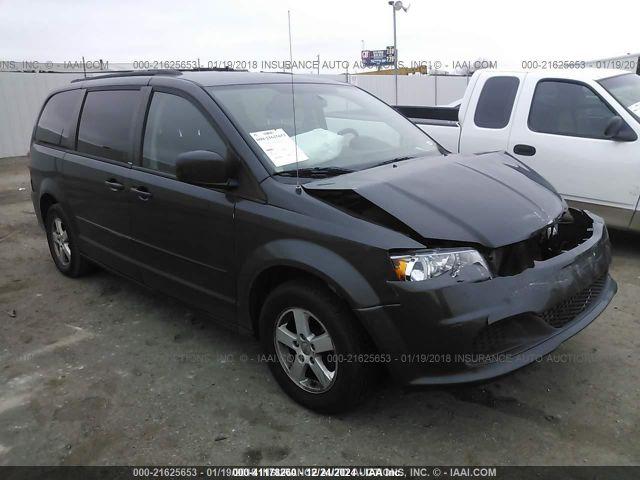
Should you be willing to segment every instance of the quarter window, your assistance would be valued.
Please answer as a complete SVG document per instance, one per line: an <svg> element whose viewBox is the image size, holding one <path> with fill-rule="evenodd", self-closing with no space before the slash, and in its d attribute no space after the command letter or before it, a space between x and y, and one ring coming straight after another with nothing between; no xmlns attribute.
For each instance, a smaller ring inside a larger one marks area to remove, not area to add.
<svg viewBox="0 0 640 480"><path fill-rule="evenodd" d="M128 162L134 128L134 118L138 105L140 94L139 90L110 90L108 91L92 91L88 92L82 112L78 135L78 151L83 153L121 162Z"/></svg>
<svg viewBox="0 0 640 480"><path fill-rule="evenodd" d="M545 80L539 82L534 93L528 121L529 128L535 132L590 138L605 139L604 133L610 119L615 114L591 88L581 84L558 81Z"/></svg>
<svg viewBox="0 0 640 480"><path fill-rule="evenodd" d="M519 79L516 77L504 76L490 77L484 84L483 89L479 97L475 113L474 120L476 126L485 128L498 129L504 128L508 125L519 85Z"/></svg>
<svg viewBox="0 0 640 480"><path fill-rule="evenodd" d="M215 152L225 157L227 149L225 143L200 110L189 101L182 97L176 95L159 92L154 92L147 119L144 138L142 166L170 174L175 174L175 163L178 156L185 152L199 150L206 150Z"/></svg>
<svg viewBox="0 0 640 480"><path fill-rule="evenodd" d="M71 90L58 93L52 96L46 104L39 119L36 130L35 139L36 141L66 148L73 148L73 125L77 118L77 112L80 106L82 99L82 90Z"/></svg>

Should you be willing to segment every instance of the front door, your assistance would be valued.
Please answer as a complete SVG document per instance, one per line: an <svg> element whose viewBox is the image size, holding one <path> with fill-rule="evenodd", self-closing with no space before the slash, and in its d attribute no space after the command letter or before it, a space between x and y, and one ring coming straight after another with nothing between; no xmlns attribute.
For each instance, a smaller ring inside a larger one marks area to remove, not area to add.
<svg viewBox="0 0 640 480"><path fill-rule="evenodd" d="M206 114L187 98L173 93L153 91L144 131L141 164L134 166L131 172L131 185L127 193L131 201L132 236L144 281L150 286L169 293L209 312L221 320L231 321L235 310L234 232L233 227L235 200L230 193L183 183L175 178L175 160L180 153L196 150L210 150L225 156L229 149Z"/></svg>
<svg viewBox="0 0 640 480"><path fill-rule="evenodd" d="M617 112L600 94L587 84L557 79L544 79L537 82L529 82L522 94L509 143L508 151L546 178L569 203L579 207L586 208L604 217L609 225L624 228L628 227L634 212L640 193L640 159L638 155L638 140L631 142L615 141L604 137L605 128L613 115L626 117L627 113Z"/></svg>

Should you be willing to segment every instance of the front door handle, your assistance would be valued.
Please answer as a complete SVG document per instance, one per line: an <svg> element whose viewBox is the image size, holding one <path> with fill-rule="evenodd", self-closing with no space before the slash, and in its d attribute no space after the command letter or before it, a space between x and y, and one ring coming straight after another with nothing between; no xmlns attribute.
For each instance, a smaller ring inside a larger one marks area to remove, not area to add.
<svg viewBox="0 0 640 480"><path fill-rule="evenodd" d="M112 179L107 180L103 183L108 186L110 190L115 191L120 191L124 190L124 185L120 183L116 180L112 178Z"/></svg>
<svg viewBox="0 0 640 480"><path fill-rule="evenodd" d="M151 192L149 192L147 188L143 186L139 186L141 187L131 187L130 190L135 193L136 193L139 199L145 201L149 200L152 196Z"/></svg>
<svg viewBox="0 0 640 480"><path fill-rule="evenodd" d="M536 150L534 146L523 144L518 144L514 146L513 151L516 154L526 156L532 156L536 154Z"/></svg>

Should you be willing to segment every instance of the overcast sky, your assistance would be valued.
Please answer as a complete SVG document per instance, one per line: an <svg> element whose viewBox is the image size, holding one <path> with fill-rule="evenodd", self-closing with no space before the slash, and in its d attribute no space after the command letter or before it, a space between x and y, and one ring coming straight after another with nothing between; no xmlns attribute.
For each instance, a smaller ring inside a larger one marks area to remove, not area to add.
<svg viewBox="0 0 640 480"><path fill-rule="evenodd" d="M114 63L138 60L187 60L200 58L201 62L221 60L288 60L287 9L291 9L294 60L310 60L320 53L322 61L345 60L351 63L359 61L362 41L367 49L380 49L392 44L392 11L386 0L319 1L267 0L210 0L188 1L104 0L100 2L60 0L0 0L0 60L32 60L57 62L80 59L83 55L88 59L104 59ZM518 67L521 61L534 58L545 60L595 59L640 51L637 23L640 16L640 1L622 1L609 8L612 4L562 0L508 1L412 0L409 12L398 12L398 48L402 62L422 61L443 62L474 60L480 57L498 61L500 67Z"/></svg>

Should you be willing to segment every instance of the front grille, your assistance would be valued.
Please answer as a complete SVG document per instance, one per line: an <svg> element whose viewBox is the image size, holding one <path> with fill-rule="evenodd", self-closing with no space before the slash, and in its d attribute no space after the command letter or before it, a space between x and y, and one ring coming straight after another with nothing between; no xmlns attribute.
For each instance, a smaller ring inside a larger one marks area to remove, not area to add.
<svg viewBox="0 0 640 480"><path fill-rule="evenodd" d="M546 323L555 328L562 328L573 320L590 306L595 299L599 297L603 290L606 283L606 275L604 275L588 287L560 303L554 307L539 314Z"/></svg>
<svg viewBox="0 0 640 480"><path fill-rule="evenodd" d="M605 274L588 287L551 308L539 314L528 313L504 319L487 326L480 331L474 339L472 347L472 353L477 354L489 355L516 350L520 350L527 345L537 342L551 335L549 326L558 329L564 327L589 308L592 304L603 292L607 278Z"/></svg>
<svg viewBox="0 0 640 480"><path fill-rule="evenodd" d="M593 234L593 220L583 211L568 209L556 224L545 226L528 239L509 245L503 246L484 253L494 272L499 276L509 276L516 275L529 268L533 268L536 262L544 261L562 254L576 247L591 238Z"/></svg>
<svg viewBox="0 0 640 480"><path fill-rule="evenodd" d="M484 328L474 339L472 352L476 354L489 354L503 351L507 342L507 321L500 321Z"/></svg>

